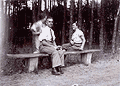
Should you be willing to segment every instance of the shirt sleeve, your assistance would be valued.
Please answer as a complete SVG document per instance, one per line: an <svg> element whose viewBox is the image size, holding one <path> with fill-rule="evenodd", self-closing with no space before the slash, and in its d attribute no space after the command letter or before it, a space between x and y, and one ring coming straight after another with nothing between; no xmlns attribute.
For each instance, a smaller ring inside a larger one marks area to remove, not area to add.
<svg viewBox="0 0 120 86"><path fill-rule="evenodd" d="M31 30L32 30L36 31L36 25L35 24L37 23L35 23L31 26Z"/></svg>
<svg viewBox="0 0 120 86"><path fill-rule="evenodd" d="M84 33L80 30L79 29L78 35L80 36L84 36Z"/></svg>
<svg viewBox="0 0 120 86"><path fill-rule="evenodd" d="M39 22L34 23L31 28L31 30L34 30L35 32L39 32L42 26L42 22L39 21Z"/></svg>
<svg viewBox="0 0 120 86"><path fill-rule="evenodd" d="M55 40L55 35L53 30L51 28L53 40Z"/></svg>

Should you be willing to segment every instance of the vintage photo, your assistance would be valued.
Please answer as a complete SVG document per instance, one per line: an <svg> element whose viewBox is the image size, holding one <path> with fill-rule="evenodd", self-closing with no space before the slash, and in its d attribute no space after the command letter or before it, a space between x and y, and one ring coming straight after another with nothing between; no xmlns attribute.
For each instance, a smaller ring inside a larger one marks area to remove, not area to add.
<svg viewBox="0 0 120 86"><path fill-rule="evenodd" d="M120 86L120 0L1 0L0 3L0 78L0 86Z"/></svg>

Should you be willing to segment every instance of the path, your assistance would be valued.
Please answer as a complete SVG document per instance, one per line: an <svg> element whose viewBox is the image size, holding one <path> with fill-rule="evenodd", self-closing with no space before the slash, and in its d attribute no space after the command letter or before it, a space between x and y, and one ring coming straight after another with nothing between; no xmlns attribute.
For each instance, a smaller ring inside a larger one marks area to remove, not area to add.
<svg viewBox="0 0 120 86"><path fill-rule="evenodd" d="M66 72L62 75L58 76L51 75L51 69L47 69L39 70L39 74L37 75L36 75L32 73L15 74L11 76L1 76L0 81L0 86L72 86L74 84L78 84L73 86L78 86L109 86L120 86L120 61L116 59L112 59L108 60L105 60L107 61L101 60L97 62L93 62L90 66L86 66L82 64L77 64L67 67L64 68L64 72Z"/></svg>

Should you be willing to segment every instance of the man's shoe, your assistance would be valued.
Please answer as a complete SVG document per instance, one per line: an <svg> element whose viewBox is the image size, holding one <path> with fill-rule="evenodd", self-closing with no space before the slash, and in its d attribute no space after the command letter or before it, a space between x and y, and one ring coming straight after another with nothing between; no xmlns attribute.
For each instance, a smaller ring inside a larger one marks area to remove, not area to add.
<svg viewBox="0 0 120 86"><path fill-rule="evenodd" d="M58 72L57 72L56 68L53 68L52 70L52 74L55 75L60 75L62 73Z"/></svg>
<svg viewBox="0 0 120 86"><path fill-rule="evenodd" d="M38 69L36 67L33 72L36 74L38 74Z"/></svg>
<svg viewBox="0 0 120 86"><path fill-rule="evenodd" d="M58 67L58 71L62 74L64 74L64 73L61 68L62 67Z"/></svg>

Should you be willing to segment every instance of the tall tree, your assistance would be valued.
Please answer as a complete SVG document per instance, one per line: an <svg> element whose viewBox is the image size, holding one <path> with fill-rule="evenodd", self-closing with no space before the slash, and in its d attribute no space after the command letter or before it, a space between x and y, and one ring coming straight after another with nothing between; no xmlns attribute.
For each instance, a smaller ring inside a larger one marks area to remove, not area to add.
<svg viewBox="0 0 120 86"><path fill-rule="evenodd" d="M47 0L48 10L49 8L49 1L51 0Z"/></svg>
<svg viewBox="0 0 120 86"><path fill-rule="evenodd" d="M35 2L32 2L32 17L33 23L36 22L35 9Z"/></svg>
<svg viewBox="0 0 120 86"><path fill-rule="evenodd" d="M25 9L25 28L27 28L27 1L25 1L26 8Z"/></svg>
<svg viewBox="0 0 120 86"><path fill-rule="evenodd" d="M99 2L98 4L98 0L97 1L96 7L97 9L97 16L98 14L97 19L97 24L98 22L97 26L98 30L98 35L97 40L98 38L98 44L100 41L100 37L99 39L100 33L100 29L99 31L100 25L100 10L101 8Z"/></svg>
<svg viewBox="0 0 120 86"><path fill-rule="evenodd" d="M81 30L82 28L82 0L78 0L78 26Z"/></svg>
<svg viewBox="0 0 120 86"><path fill-rule="evenodd" d="M93 20L94 16L93 12L94 8L94 0L92 0L92 1L91 14L91 25L90 34L89 45L89 49L93 48L92 47L93 35L93 27L94 25Z"/></svg>
<svg viewBox="0 0 120 86"><path fill-rule="evenodd" d="M38 0L38 11L37 19L38 21L39 17L41 10L41 0Z"/></svg>
<svg viewBox="0 0 120 86"><path fill-rule="evenodd" d="M117 50L116 48L117 52L119 50L120 40L120 13L119 13L118 26L117 33L116 42L116 46Z"/></svg>
<svg viewBox="0 0 120 86"><path fill-rule="evenodd" d="M117 30L118 26L117 28L118 24L119 19L118 21L120 14L120 3L119 1L119 6L116 17L115 16L114 28L112 41L112 52L115 53L116 49L116 42Z"/></svg>
<svg viewBox="0 0 120 86"><path fill-rule="evenodd" d="M50 10L51 12L52 1L53 0L50 0Z"/></svg>
<svg viewBox="0 0 120 86"><path fill-rule="evenodd" d="M45 11L47 8L47 2L48 1L44 0L45 4Z"/></svg>
<svg viewBox="0 0 120 86"><path fill-rule="evenodd" d="M53 0L54 4L55 6L55 0Z"/></svg>
<svg viewBox="0 0 120 86"><path fill-rule="evenodd" d="M101 14L100 12L101 18L101 22L100 35L99 37L100 45L101 52L105 51L104 50L104 0L101 0Z"/></svg>
<svg viewBox="0 0 120 86"><path fill-rule="evenodd" d="M6 62L4 61L6 60L5 57L7 55L4 55L8 52L7 51L8 46L7 48L8 38L7 40L8 36L8 32L7 34L8 28L6 28L7 24L7 23L5 22L9 20L6 20L6 14L4 14L4 8L3 10L4 4L3 6L3 1L0 1L1 2L0 5L1 10L0 13L0 18L1 16L0 23L1 21L0 26L0 39L1 37L0 42L0 74L4 73L3 72L4 67Z"/></svg>
<svg viewBox="0 0 120 86"><path fill-rule="evenodd" d="M64 39L65 35L65 31L66 19L66 12L67 4L66 0L64 0L64 17L63 22L62 35L62 44L64 43L65 37Z"/></svg>
<svg viewBox="0 0 120 86"><path fill-rule="evenodd" d="M69 36L69 41L71 38L73 29L72 31L72 29L73 17L73 12L74 4L74 0L71 0L70 3L70 23Z"/></svg>

